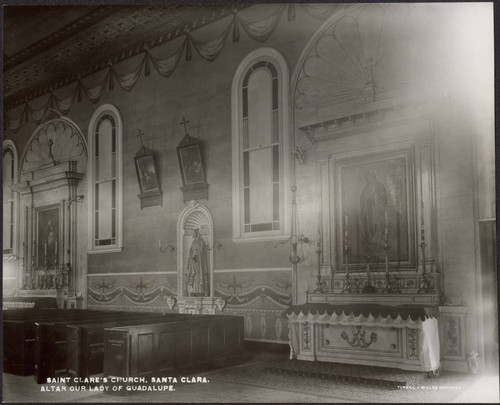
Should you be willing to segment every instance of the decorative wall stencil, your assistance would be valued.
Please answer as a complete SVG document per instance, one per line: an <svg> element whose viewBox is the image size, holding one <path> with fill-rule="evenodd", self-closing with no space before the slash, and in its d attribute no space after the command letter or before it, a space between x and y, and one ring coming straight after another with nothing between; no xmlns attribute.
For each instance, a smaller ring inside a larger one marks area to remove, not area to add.
<svg viewBox="0 0 500 405"><path fill-rule="evenodd" d="M407 358L410 359L419 359L418 347L419 347L418 339L419 331L416 329L407 328L407 340L408 344L407 349Z"/></svg>
<svg viewBox="0 0 500 405"><path fill-rule="evenodd" d="M167 297L166 301L167 305L168 306L170 310L172 310L176 303L176 299L173 297Z"/></svg>
<svg viewBox="0 0 500 405"><path fill-rule="evenodd" d="M282 330L283 330L282 323L281 319L277 317L275 325L276 336L281 336Z"/></svg>
<svg viewBox="0 0 500 405"><path fill-rule="evenodd" d="M252 285L254 282L253 278L245 282L237 282L237 273L233 273L233 278L231 282L225 282L219 281L218 284L217 294L225 298L228 304L235 305L249 304L256 300L260 299L263 302L268 300L277 304L284 308L291 303L291 295L288 293L284 293L275 288L268 285Z"/></svg>
<svg viewBox="0 0 500 405"><path fill-rule="evenodd" d="M148 306L152 305L172 309L175 305L176 287L175 274L171 275L117 276L90 276L88 283L88 298L89 306L95 307L120 306Z"/></svg>
<svg viewBox="0 0 500 405"><path fill-rule="evenodd" d="M352 338L350 339L348 334L345 330L341 332L341 338L347 342L351 347L367 348L373 343L377 341L377 333L373 332L370 335L370 340L366 342L365 334L366 336L366 332L361 326L357 326L356 329L352 329Z"/></svg>
<svg viewBox="0 0 500 405"><path fill-rule="evenodd" d="M262 338L266 338L267 324L265 316L261 316L260 325L260 330Z"/></svg>
<svg viewBox="0 0 500 405"><path fill-rule="evenodd" d="M10 110L18 106L23 106L16 113L4 116L7 126L14 132L18 131L23 121L31 118L38 124L49 107L54 106L64 114L68 114L76 99L79 103L84 95L94 103L99 101L105 89L113 90L115 80L123 90L131 91L144 70L144 75L149 77L152 65L162 77L170 77L176 69L184 52L187 60L191 60L192 46L204 60L211 61L215 60L222 50L230 33L234 42L238 42L240 37L239 26L254 40L264 42L270 37L280 22L286 9L296 5L278 5L265 17L259 21L247 20L239 11L249 6L236 4L229 6L212 6L218 11L209 14L203 10L185 16L186 20L184 25L174 20L173 29L171 22L172 9L168 13L160 6L134 7L132 12L124 8L118 13L114 12L98 26L99 33L91 35L84 31L75 40L80 46L71 46L65 41L51 49L51 54L40 54L28 65L22 65L22 69L11 69L4 74L6 102L6 110ZM94 53L96 48L106 50L101 54L94 55L92 60L81 60L84 70L63 77L58 73L56 81L52 80L54 68L59 73L67 69L61 61L68 60L78 60L77 56L81 49L87 49L86 55ZM205 41L196 38L196 29L221 18L227 18L228 22L218 35ZM346 5L296 4L313 17L323 19ZM154 55L154 47L183 36L185 40L165 58ZM138 53L143 55L139 62L131 71L120 74L115 67L117 63L132 57L137 57ZM39 109L33 108L27 100L46 95L46 100ZM92 86L86 84L83 78L91 74L101 75L101 80L91 80ZM65 87L61 95L54 93L53 88ZM289 21L293 21L295 13L289 13ZM125 51L123 44L132 43ZM132 34L135 41L129 40ZM155 29L151 33L152 24ZM74 82L74 86L67 86ZM188 28L186 33L185 24Z"/></svg>
<svg viewBox="0 0 500 405"><path fill-rule="evenodd" d="M226 301L220 298L217 298L215 302L216 305L218 310L222 312L225 307L226 303Z"/></svg>
<svg viewBox="0 0 500 405"><path fill-rule="evenodd" d="M253 271L215 272L216 295L226 301L225 313L237 315L245 317L245 340L261 340L283 342L287 342L288 324L286 319L282 318L282 314L291 302L291 271L274 271L270 268L269 271ZM265 337L261 333L262 319L265 319Z"/></svg>
<svg viewBox="0 0 500 405"><path fill-rule="evenodd" d="M253 326L252 321L250 316L246 316L245 319L245 335L250 336L251 336L252 332L252 330Z"/></svg>

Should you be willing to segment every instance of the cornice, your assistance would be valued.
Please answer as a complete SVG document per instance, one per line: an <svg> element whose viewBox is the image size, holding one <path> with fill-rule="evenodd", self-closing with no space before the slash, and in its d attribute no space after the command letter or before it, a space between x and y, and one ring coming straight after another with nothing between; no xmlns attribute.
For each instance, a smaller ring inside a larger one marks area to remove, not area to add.
<svg viewBox="0 0 500 405"><path fill-rule="evenodd" d="M188 33L231 15L235 12L251 6L253 4L236 4L212 5L208 12L206 6L190 6L191 10L167 24L158 23L145 33L139 34L133 42L129 42L118 48L111 41L105 46L100 48L98 52L94 50L88 55L83 55L82 59L72 61L71 65L65 67L64 72L58 71L54 72L48 80L40 80L37 84L20 91L16 91L4 98L4 109L9 110L30 100L41 96L101 70L111 63L115 64L132 57L145 51L183 36ZM24 64L28 64L34 59L29 57L14 67L16 70L22 68ZM50 44L44 42L44 46L51 48L60 36L56 35ZM96 14L108 12L109 17L108 5ZM40 55L41 60L52 56L49 55ZM10 73L5 69L5 75ZM126 9L133 9L132 5Z"/></svg>
<svg viewBox="0 0 500 405"><path fill-rule="evenodd" d="M47 36L42 38L33 44L12 55L6 60L4 62L4 71L7 72L29 59L33 56L41 53L51 48L79 32L92 26L101 21L115 11L112 6L97 6L91 10L91 11L68 24L55 32Z"/></svg>

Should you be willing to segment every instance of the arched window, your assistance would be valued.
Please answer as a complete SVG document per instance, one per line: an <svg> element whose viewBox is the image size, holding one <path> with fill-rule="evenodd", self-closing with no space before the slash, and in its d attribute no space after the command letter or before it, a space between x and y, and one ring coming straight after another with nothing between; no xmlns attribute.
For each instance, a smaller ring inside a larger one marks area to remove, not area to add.
<svg viewBox="0 0 500 405"><path fill-rule="evenodd" d="M288 206L290 162L290 143L288 137L288 68L284 59L277 51L265 47L249 54L240 65L233 80L232 93L233 202L233 237L235 241L252 239L256 240L280 238L289 233Z"/></svg>
<svg viewBox="0 0 500 405"><path fill-rule="evenodd" d="M90 253L121 251L122 247L122 121L119 112L113 105L103 105L97 109L92 118L89 127L89 196L91 197L89 205L89 249Z"/></svg>
<svg viewBox="0 0 500 405"><path fill-rule="evenodd" d="M17 215L16 198L16 194L12 191L11 186L17 182L17 152L14 143L8 140L3 142L3 157L2 161L3 187L3 255L10 255L15 254L16 237L17 223L16 219Z"/></svg>

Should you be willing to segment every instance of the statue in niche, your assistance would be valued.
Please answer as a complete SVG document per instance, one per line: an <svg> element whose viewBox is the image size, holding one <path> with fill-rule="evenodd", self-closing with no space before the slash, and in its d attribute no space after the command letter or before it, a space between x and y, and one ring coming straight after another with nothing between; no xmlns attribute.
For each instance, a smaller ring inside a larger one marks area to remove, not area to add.
<svg viewBox="0 0 500 405"><path fill-rule="evenodd" d="M210 296L209 276L208 253L208 249L206 243L200 235L199 229L195 228L193 231L193 238L189 253L187 267L187 288L188 296Z"/></svg>
<svg viewBox="0 0 500 405"><path fill-rule="evenodd" d="M377 180L374 171L369 171L365 176L366 183L360 195L360 228L366 255L369 257L375 257L379 259L383 256L383 238L386 224L385 211L387 204L387 192L385 186Z"/></svg>

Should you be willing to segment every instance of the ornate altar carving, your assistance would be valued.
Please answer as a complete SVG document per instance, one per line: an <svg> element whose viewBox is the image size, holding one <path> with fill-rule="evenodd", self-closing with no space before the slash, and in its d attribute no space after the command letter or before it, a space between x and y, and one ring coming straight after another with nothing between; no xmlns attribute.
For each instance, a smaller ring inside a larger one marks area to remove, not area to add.
<svg viewBox="0 0 500 405"><path fill-rule="evenodd" d="M440 337L442 349L442 355L444 368L452 371L467 372L468 368L465 340L465 320L468 308L460 306L440 306Z"/></svg>
<svg viewBox="0 0 500 405"><path fill-rule="evenodd" d="M305 304L290 307L287 313L290 329L291 358L313 361L324 361L392 367L418 371L434 371L439 369L440 348L438 334L437 309L431 307L413 306L349 305L331 305Z"/></svg>
<svg viewBox="0 0 500 405"><path fill-rule="evenodd" d="M76 299L77 279L75 269L77 269L76 239L77 231L77 203L83 201L83 196L77 193L78 185L86 170L87 158L87 151L84 138L79 129L74 123L51 110L31 137L21 158L21 181L11 188L20 194L21 217L20 236L24 246L25 267L21 279L22 290L19 295L28 296L56 296L60 307L80 306L81 299Z"/></svg>

